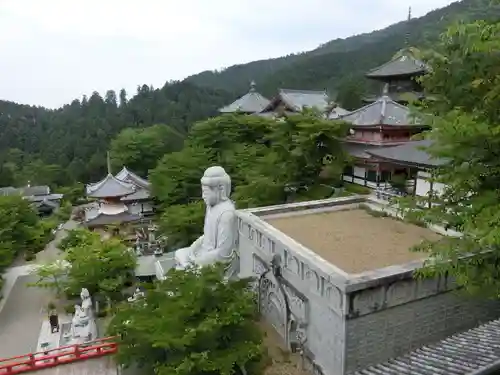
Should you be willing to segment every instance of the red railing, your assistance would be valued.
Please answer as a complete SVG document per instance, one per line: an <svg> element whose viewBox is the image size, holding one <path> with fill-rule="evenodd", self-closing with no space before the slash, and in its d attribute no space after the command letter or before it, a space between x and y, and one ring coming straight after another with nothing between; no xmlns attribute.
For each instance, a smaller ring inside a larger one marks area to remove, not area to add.
<svg viewBox="0 0 500 375"><path fill-rule="evenodd" d="M0 374L19 374L28 372L52 367L107 355L117 352L117 345L115 337L102 338L88 343L60 347L44 351L10 358L0 359Z"/></svg>

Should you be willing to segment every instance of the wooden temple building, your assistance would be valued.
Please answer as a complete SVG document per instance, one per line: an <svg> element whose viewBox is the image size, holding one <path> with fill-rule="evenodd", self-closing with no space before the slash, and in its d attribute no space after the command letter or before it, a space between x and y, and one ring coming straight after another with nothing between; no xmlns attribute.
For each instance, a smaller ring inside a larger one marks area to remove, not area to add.
<svg viewBox="0 0 500 375"><path fill-rule="evenodd" d="M45 185L37 186L31 186L29 183L27 186L18 188L10 187L12 186L0 188L0 196L10 196L19 195L31 202L32 205L37 211L40 216L47 216L51 214L59 208L63 197L63 194L52 193L50 187Z"/></svg>
<svg viewBox="0 0 500 375"><path fill-rule="evenodd" d="M258 113L264 109L268 105L270 101L258 92L256 90L256 85L253 80L250 85L250 89L248 93L239 98L232 103L224 107L219 109L219 112L223 114L226 113L234 113L239 112L245 114L251 114Z"/></svg>
<svg viewBox="0 0 500 375"><path fill-rule="evenodd" d="M265 97L256 91L255 82L252 80L249 92L223 108L219 109L219 113L235 113L237 112L250 115L256 115L275 118L285 115L289 115L301 112L304 108L315 109L324 114L328 119L336 119L349 112L344 109L330 104L331 100L325 90L307 90L279 89L277 94L270 100Z"/></svg>
<svg viewBox="0 0 500 375"><path fill-rule="evenodd" d="M352 165L345 170L343 178L346 181L374 188L384 186L397 176L412 183L415 178L416 170L379 157L373 152L387 147L399 146L411 141L413 136L429 127L415 119L406 105L413 100L423 99L423 93L415 78L427 72L427 66L413 56L411 49L406 48L397 53L394 58L380 66L371 70L367 74L367 78L378 80L384 84L382 95L377 98L366 98L368 104L341 117L341 119L351 124L351 134L345 139L345 148L353 159Z"/></svg>
<svg viewBox="0 0 500 375"><path fill-rule="evenodd" d="M115 175L111 174L108 166L108 173L106 177L100 181L86 186L86 191L87 197L96 200L85 210L85 219L83 224L87 227L91 229L103 228L110 225L117 226L128 224L137 224L149 222L148 218L154 213L153 203L150 194L150 187L149 182L136 174L130 171L125 167Z"/></svg>

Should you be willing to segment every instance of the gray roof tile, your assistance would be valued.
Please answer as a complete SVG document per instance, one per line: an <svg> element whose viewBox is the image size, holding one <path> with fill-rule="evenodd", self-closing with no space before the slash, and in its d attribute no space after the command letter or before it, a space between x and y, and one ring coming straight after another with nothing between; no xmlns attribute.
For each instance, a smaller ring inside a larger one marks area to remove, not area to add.
<svg viewBox="0 0 500 375"><path fill-rule="evenodd" d="M343 116L345 116L351 112L343 108L336 106L338 107L333 108L329 114L328 115L328 119L335 120L333 119L338 119Z"/></svg>
<svg viewBox="0 0 500 375"><path fill-rule="evenodd" d="M279 89L279 98L284 102L292 109L296 111L300 111L306 108L315 108L321 111L325 111L329 103L329 98L326 91L300 90L286 89Z"/></svg>
<svg viewBox="0 0 500 375"><path fill-rule="evenodd" d="M148 190L147 189L139 188L133 193L129 195L125 196L120 199L121 201L126 202L142 200L146 200L150 198L150 194Z"/></svg>
<svg viewBox="0 0 500 375"><path fill-rule="evenodd" d="M481 369L500 360L500 320L495 320L471 330L451 336L433 345L425 346L401 357L390 360L384 363L375 365L368 368L351 373L353 375L407 374L416 375L482 375Z"/></svg>
<svg viewBox="0 0 500 375"><path fill-rule="evenodd" d="M413 56L413 54L408 51L401 51L399 54L389 61L369 71L366 75L369 78L385 78L394 76L413 75L425 74L429 69L425 63Z"/></svg>
<svg viewBox="0 0 500 375"><path fill-rule="evenodd" d="M86 190L87 196L95 198L120 197L131 194L135 191L135 187L133 184L122 181L118 179L111 174L108 174L104 179L99 182L92 184L87 185Z"/></svg>
<svg viewBox="0 0 500 375"><path fill-rule="evenodd" d="M140 187L145 188L149 188L150 184L147 180L141 177L135 173L129 170L124 166L123 166L122 170L115 175L115 177L119 180L137 185Z"/></svg>
<svg viewBox="0 0 500 375"><path fill-rule="evenodd" d="M232 103L218 110L223 113L231 113L239 111L245 113L257 113L261 111L268 105L270 101L255 90L255 84L253 81L249 92Z"/></svg>
<svg viewBox="0 0 500 375"><path fill-rule="evenodd" d="M43 185L41 186L28 186L24 187L16 188L10 186L8 187L0 188L0 195L8 196L12 195L33 196L42 196L50 194L50 187Z"/></svg>
<svg viewBox="0 0 500 375"><path fill-rule="evenodd" d="M141 219L140 215L135 215L128 212L123 212L118 214L114 215L99 214L95 217L85 222L84 221L84 226L89 227L93 227L107 225L124 223L128 222L137 221Z"/></svg>
<svg viewBox="0 0 500 375"><path fill-rule="evenodd" d="M432 145L432 141L428 140L421 140L419 141L411 141L402 145L390 147L367 150L367 153L376 157L387 160L396 161L411 165L420 166L429 166L427 167L438 166L444 164L446 160L434 158L424 150Z"/></svg>
<svg viewBox="0 0 500 375"><path fill-rule="evenodd" d="M356 126L375 126L379 125L394 126L421 126L412 117L409 108L394 101L388 95L383 95L376 101L349 113L340 118Z"/></svg>

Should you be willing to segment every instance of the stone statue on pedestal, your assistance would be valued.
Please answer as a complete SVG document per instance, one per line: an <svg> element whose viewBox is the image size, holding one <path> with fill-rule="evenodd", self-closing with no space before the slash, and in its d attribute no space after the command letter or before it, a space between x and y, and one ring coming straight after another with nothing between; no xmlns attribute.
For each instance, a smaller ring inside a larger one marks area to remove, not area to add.
<svg viewBox="0 0 500 375"><path fill-rule="evenodd" d="M200 266L209 265L219 262L232 262L235 249L236 230L235 223L236 219L235 212L235 207L233 203L230 199L231 187L231 180L229 176L221 166L214 166L208 168L201 179L202 191L202 197L206 204L206 210L203 235L196 240L191 246L177 250L175 253L176 269L184 269L189 265Z"/></svg>

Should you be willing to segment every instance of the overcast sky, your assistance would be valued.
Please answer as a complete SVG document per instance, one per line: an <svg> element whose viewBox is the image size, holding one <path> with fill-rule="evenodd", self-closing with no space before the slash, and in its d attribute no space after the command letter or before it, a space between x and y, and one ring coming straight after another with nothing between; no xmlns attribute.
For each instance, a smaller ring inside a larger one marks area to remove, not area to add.
<svg viewBox="0 0 500 375"><path fill-rule="evenodd" d="M131 96L139 83L161 87L167 80L179 79L204 70L218 69L235 64L312 49L329 40L382 28L406 18L410 4L414 16L419 17L431 10L449 4L450 0L181 0L0 0L0 99L52 107L56 107L87 94L125 87Z"/></svg>

